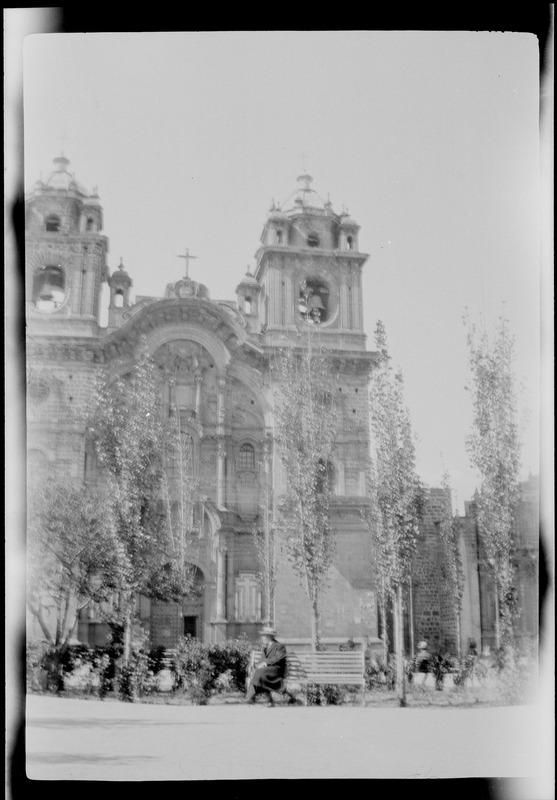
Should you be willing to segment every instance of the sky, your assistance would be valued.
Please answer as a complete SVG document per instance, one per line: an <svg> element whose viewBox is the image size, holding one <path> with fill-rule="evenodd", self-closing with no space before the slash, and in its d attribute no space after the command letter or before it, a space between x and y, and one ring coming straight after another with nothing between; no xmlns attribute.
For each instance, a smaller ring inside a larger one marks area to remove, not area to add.
<svg viewBox="0 0 557 800"><path fill-rule="evenodd" d="M272 201L280 205L295 190L297 176L307 171L313 178L312 186L338 213L346 208L360 225L359 248L370 256L363 271L364 324L370 350L377 321L385 323L393 364L403 372L406 399L416 437L417 470L425 484L437 487L448 470L458 511L480 483L466 450L472 415L464 313L490 334L504 312L516 340L515 376L523 388L518 407L529 418L523 432L522 478L539 473L540 357L546 359L540 340L542 301L549 288L544 273L544 188L539 117L540 91L538 41L532 33L473 31L356 31L258 31L49 34L28 35L23 44L24 178L26 188L53 169L53 159L64 152L78 181L99 193L109 245L108 263L111 273L122 262L132 278L134 295L164 296L165 285L183 275L185 247L197 258L190 265L190 277L207 285L213 299L235 299L235 288L247 270L253 270L260 234Z"/></svg>

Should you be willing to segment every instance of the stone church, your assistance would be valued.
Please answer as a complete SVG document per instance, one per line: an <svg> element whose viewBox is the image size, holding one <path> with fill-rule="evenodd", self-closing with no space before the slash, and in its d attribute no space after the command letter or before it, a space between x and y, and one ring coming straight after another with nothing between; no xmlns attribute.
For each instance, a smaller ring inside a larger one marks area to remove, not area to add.
<svg viewBox="0 0 557 800"><path fill-rule="evenodd" d="M209 643L245 634L252 640L271 611L265 607L253 531L259 523L261 471L272 477L274 495L279 495L285 479L273 442L273 377L269 363L277 349L293 338L308 312L308 288L312 313L318 314L323 344L334 354L340 423L332 467L332 524L337 536L337 551L322 609L322 641L333 647L349 640L380 646L381 626L374 587L369 536L362 521L369 440L368 381L375 357L366 347L363 319L362 274L368 256L359 250L359 225L346 212L339 213L312 188L312 177L302 174L287 201L271 208L264 221L254 271L239 277L235 299L215 299L211 288L189 277L187 250L184 277L162 288L160 297L130 295L134 280L122 263L111 272L107 263L108 244L99 197L76 181L68 160L60 155L47 179L35 182L25 200L28 475L54 474L93 481L99 473L94 451L86 436L86 421L92 405L96 375L105 363L124 373L131 368L142 341L167 378L163 402L187 418L201 500L190 556L199 591L177 604L139 598L140 617L153 646L172 647L184 633ZM431 490L412 596L408 598L407 647L424 636L440 646L454 636L436 576L440 568L436 531L435 490ZM287 562L280 559L273 620L283 641L293 647L307 646L311 633L311 613L303 588ZM482 641L481 596L477 557L472 542L474 526L469 524L463 542L469 580L461 631L461 638ZM84 644L104 644L107 632L101 609L91 606L82 612L75 635ZM108 324L101 327L101 290L105 282L109 288Z"/></svg>

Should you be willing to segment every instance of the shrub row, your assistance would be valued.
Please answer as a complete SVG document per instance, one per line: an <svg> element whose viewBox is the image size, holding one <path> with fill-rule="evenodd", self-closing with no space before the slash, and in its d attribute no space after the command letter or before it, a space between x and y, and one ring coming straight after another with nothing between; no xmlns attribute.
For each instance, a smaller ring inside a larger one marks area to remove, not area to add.
<svg viewBox="0 0 557 800"><path fill-rule="evenodd" d="M173 651L168 652L163 648L148 650L139 643L135 643L127 663L123 662L120 637L114 635L112 644L105 648L90 648L80 645L63 648L55 648L45 642L30 642L27 649L27 687L29 691L66 692L97 694L101 699L111 692L116 693L121 700L131 701L159 691L163 670L169 692L187 695L194 703L205 704L212 694L227 691L244 691L251 644L245 637L216 644L204 644L190 637L183 637Z"/></svg>

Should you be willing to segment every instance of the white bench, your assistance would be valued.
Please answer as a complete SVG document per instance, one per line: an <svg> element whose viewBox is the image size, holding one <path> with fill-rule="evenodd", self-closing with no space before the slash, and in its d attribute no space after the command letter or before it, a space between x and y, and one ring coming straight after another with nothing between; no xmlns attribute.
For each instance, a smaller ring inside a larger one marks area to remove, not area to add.
<svg viewBox="0 0 557 800"><path fill-rule="evenodd" d="M361 705L365 704L365 665L363 649L355 651L322 651L302 653L287 652L287 669L284 684L284 688L290 691L298 685L305 690L307 706L308 700L308 690L310 685L349 685L361 687ZM257 663L262 660L262 651L254 650L250 655L250 660L248 672L248 681Z"/></svg>

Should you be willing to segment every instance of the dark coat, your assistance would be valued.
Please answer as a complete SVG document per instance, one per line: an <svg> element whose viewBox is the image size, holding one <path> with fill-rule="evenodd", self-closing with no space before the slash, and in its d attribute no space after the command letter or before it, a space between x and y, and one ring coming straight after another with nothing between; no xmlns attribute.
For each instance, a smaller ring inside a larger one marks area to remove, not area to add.
<svg viewBox="0 0 557 800"><path fill-rule="evenodd" d="M286 647L281 643L277 641L273 641L268 647L263 650L263 658L265 665L256 669L253 675L251 683L253 687L265 691L276 691L282 687L283 679L286 673Z"/></svg>

